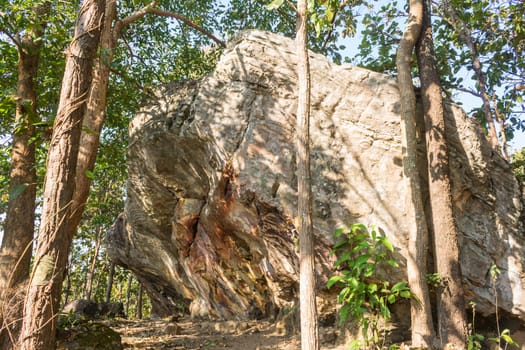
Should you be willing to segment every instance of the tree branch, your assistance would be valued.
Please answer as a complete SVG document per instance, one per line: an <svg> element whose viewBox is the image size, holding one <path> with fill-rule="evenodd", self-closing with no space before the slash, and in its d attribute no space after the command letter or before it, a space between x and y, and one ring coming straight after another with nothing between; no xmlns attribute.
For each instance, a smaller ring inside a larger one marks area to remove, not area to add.
<svg viewBox="0 0 525 350"><path fill-rule="evenodd" d="M154 14L160 16L174 18L201 33L205 35L214 41L222 47L226 47L225 42L221 40L205 29L194 23L192 21L181 15L176 13L160 9L157 8L158 4L158 0L155 0L146 6L137 11L131 15L117 22L114 29L114 36L115 38L120 35L123 29L130 24L142 18L147 14Z"/></svg>
<svg viewBox="0 0 525 350"><path fill-rule="evenodd" d="M457 86L452 88L454 89L461 92L468 93L476 97L481 97L481 95L477 92L473 90L466 88Z"/></svg>
<svg viewBox="0 0 525 350"><path fill-rule="evenodd" d="M19 33L14 34L14 35L9 32L4 26L0 26L0 33L4 34L11 39L14 44L19 48L22 48L22 43L20 38ZM3 12L0 12L0 17L6 17L7 24L12 28L10 29L14 29L13 25L12 24L7 17L7 14Z"/></svg>
<svg viewBox="0 0 525 350"><path fill-rule="evenodd" d="M182 22L188 26L205 35L214 41L219 45L226 48L226 43L215 36L210 32L183 16L176 13L155 8L150 8L147 12L151 14L155 14L161 16L167 17L174 18Z"/></svg>
<svg viewBox="0 0 525 350"><path fill-rule="evenodd" d="M154 8L158 5L158 1L154 0L149 4L139 10L135 12L131 15L121 20L120 21L119 19L115 25L113 32L114 32L114 38L118 37L121 33L124 28L130 24L142 18L147 14L150 9Z"/></svg>
<svg viewBox="0 0 525 350"><path fill-rule="evenodd" d="M331 21L329 30L327 34L323 43L322 47L323 51L326 47L333 33L334 26L336 19L337 16L340 10L341 10L346 6L348 2L347 0L343 0L340 4L335 10Z"/></svg>

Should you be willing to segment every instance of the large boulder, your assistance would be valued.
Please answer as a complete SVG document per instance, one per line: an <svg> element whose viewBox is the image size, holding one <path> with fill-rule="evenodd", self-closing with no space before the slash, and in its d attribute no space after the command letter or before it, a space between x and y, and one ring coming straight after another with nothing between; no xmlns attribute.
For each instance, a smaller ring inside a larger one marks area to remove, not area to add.
<svg viewBox="0 0 525 350"><path fill-rule="evenodd" d="M194 316L216 316L226 318L249 318L266 316L292 305L297 297L298 267L296 219L297 188L295 151L296 61L294 42L282 36L250 30L229 44L213 73L200 81L172 83L158 89L156 97L134 117L129 126L129 178L126 208L108 238L108 252L115 261L131 269L144 284L153 302L154 312L162 315L175 312L181 300L191 301L190 309ZM406 191L403 177L398 87L393 77L346 65L335 65L322 56L311 53L312 100L311 113L311 149L313 192L313 222L315 235L317 281L321 299L334 298L325 290L326 280L333 272L330 250L336 227L357 222L377 225L392 241L402 261L406 255L407 237L405 202ZM454 209L460 236L461 265L466 297L477 302L479 312L494 312L494 296L489 268L495 263L501 270L497 285L499 307L516 316L525 317L522 199L521 188L508 163L490 146L481 130L458 106L448 103L446 107ZM425 169L424 142L420 142L420 167ZM406 278L402 269L393 278ZM427 189L423 184L423 197L428 201Z"/></svg>
<svg viewBox="0 0 525 350"><path fill-rule="evenodd" d="M121 317L125 317L124 308L123 304L120 302L97 302L83 299L79 299L71 302L64 306L62 313L66 315L73 314L80 318L95 319L110 318Z"/></svg>

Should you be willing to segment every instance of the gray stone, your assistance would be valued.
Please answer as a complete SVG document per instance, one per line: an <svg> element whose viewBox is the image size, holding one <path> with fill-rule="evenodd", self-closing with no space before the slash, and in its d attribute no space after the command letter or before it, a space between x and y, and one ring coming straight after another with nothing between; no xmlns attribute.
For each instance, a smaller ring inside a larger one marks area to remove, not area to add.
<svg viewBox="0 0 525 350"><path fill-rule="evenodd" d="M107 238L109 255L118 263L130 268L144 284L157 314L171 314L179 302L190 303L194 315L244 319L275 315L277 310L293 307L298 291L295 132L296 91L295 52L293 40L259 31L248 31L230 43L213 73L198 82L172 83L158 89L157 96L134 117L129 126L130 141L128 162L129 180L125 213ZM322 56L311 53L312 97L311 118L311 152L314 204L313 220L316 243L317 284L321 298L334 301L334 291L325 290L326 281L333 272L330 250L335 228L357 222L379 227L392 241L402 263L407 252L406 221L400 135L399 90L393 77L346 65L335 65ZM478 313L493 313L495 297L489 271L494 262L502 270L496 285L499 307L518 317L525 318L523 208L521 188L509 165L488 143L482 131L458 106L448 103L446 107L448 124L447 137L450 144L454 210L460 235L461 266L467 300L476 300ZM393 279L407 278L402 270L388 272ZM424 142L420 156L424 161Z"/></svg>

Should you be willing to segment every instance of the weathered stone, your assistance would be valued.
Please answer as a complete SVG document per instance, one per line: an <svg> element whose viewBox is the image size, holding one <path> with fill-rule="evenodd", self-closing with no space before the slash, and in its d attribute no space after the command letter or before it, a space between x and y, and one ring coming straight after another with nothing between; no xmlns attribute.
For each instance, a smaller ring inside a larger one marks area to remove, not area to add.
<svg viewBox="0 0 525 350"><path fill-rule="evenodd" d="M180 300L193 301L190 307L194 315L228 318L253 318L275 314L276 310L290 308L297 298L298 264L296 245L295 110L295 51L292 39L251 30L230 43L214 72L201 81L169 84L157 90L157 98L139 112L130 123L129 182L125 213L108 236L108 252L115 261L131 269L144 284L153 302L153 311L161 315L173 313ZM400 137L399 93L395 78L348 65L338 66L319 55L311 54L312 93L311 149L317 282L321 297L333 300L333 292L325 290L327 278L333 273L330 252L334 228L357 222L376 225L392 240L401 261L406 254L405 194ZM495 300L489 268L495 262L501 270L497 283L498 306L516 316L525 317L522 198L520 186L506 161L493 150L480 129L457 105L447 104L447 138L450 145L454 208L460 235L461 262L467 299L477 301L477 312L493 313ZM393 279L405 278L401 271L389 273ZM424 142L420 157L424 159Z"/></svg>

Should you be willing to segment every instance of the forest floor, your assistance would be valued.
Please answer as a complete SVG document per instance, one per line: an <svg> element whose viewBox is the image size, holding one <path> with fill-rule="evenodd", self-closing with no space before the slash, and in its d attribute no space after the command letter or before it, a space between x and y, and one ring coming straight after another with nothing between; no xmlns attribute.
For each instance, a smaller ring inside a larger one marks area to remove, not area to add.
<svg viewBox="0 0 525 350"><path fill-rule="evenodd" d="M106 321L105 324L121 334L124 349L135 349L154 350L158 349L189 350L217 349L242 350L268 350L272 349L287 350L293 350L300 349L300 340L298 335L284 335L284 331L279 329L276 324L268 321L254 321L244 322L230 321L216 322L208 321L196 322L186 318L175 321L165 320L118 320ZM346 349L343 344L337 344L339 331L331 327L320 329L320 339L321 349L340 350Z"/></svg>

